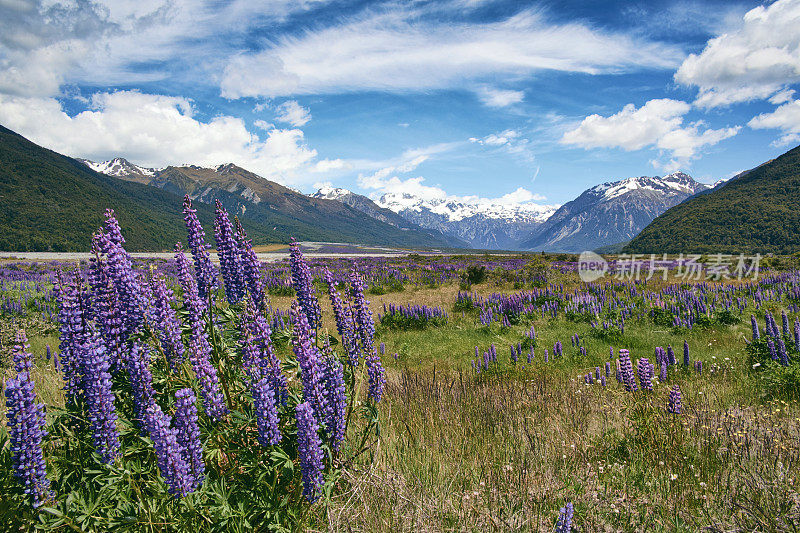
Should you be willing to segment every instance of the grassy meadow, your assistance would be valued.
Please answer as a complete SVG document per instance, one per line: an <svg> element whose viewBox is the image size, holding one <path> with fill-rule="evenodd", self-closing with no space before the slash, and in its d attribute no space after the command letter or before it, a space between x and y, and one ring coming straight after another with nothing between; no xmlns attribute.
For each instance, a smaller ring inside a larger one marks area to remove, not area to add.
<svg viewBox="0 0 800 533"><path fill-rule="evenodd" d="M535 311L518 317L510 324L481 324L478 309L455 309L458 292L463 289L478 297L555 287L564 296L587 290L575 271L549 266L546 283L513 282L491 258L483 260L492 272L486 280L467 286L457 279L425 284L406 283L385 294L367 294L377 327L375 343L386 347L382 359L387 381L379 412L379 434L363 452L350 460L330 494L313 505L301 528L322 531L553 531L560 507L574 503L573 531L796 531L800 526L800 412L795 395L787 388L769 386L767 372L755 372L747 346L752 337L750 315L755 314L762 329L767 310L779 319L785 310L791 325L798 316L792 299L765 299L757 306L738 281L688 283L671 275L667 281L621 282L608 278L599 282L634 286L639 293L626 297L634 310L625 320L623 333L604 334L592 317ZM712 320L688 328L664 326L651 316L654 295L677 286L710 294L721 286L738 287L747 304L724 323ZM12 377L7 350L16 325L27 325L36 364L33 375L40 399L50 406L64 406L61 378L44 356L48 344L57 352L58 333L53 324L39 318L19 318L6 311L2 321L3 379ZM620 347L629 350L633 361L645 357L654 363L654 349L673 347L678 364L668 366L667 382L659 382L656 368L653 391L628 392L614 377ZM379 323L385 304L439 306L448 313L446 324L409 329L388 328ZM315 283L323 313L322 330L339 337L324 284ZM669 414L665 408L670 388L678 384L682 395L682 414ZM532 326L536 334L533 359L527 363L530 340L515 364L510 349L527 339ZM495 345L498 359L477 372L474 365L476 346L481 355ZM605 386L586 383L584 376L598 368L603 375L607 361L612 369ZM271 308L287 310L294 298L287 294L270 296ZM286 359L292 350L286 337L275 340L277 357ZM18 298L19 285L6 281L3 297ZM682 365L684 341L688 345L692 366ZM555 358L552 346L563 343L563 355ZM695 361L702 361L702 372L696 370ZM569 340L577 333L579 347Z"/></svg>

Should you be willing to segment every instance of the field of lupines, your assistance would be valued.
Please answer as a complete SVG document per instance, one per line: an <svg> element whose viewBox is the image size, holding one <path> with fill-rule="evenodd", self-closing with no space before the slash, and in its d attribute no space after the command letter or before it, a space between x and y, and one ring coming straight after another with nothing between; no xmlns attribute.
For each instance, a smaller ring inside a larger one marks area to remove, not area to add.
<svg viewBox="0 0 800 533"><path fill-rule="evenodd" d="M221 264L211 264L206 237L186 202L187 252L178 244L174 261L133 261L127 254L112 213L90 242L95 259L82 264L8 263L0 266L0 334L6 428L0 435L0 519L12 529L249 531L256 530L429 531L795 531L800 528L800 409L800 271L764 267L757 279L734 280L680 277L680 261L669 263L667 275L635 280L612 262L607 277L592 283L580 282L573 258L545 256L424 256L306 260L295 245L287 262L259 263L239 225L219 208L213 238Z"/></svg>

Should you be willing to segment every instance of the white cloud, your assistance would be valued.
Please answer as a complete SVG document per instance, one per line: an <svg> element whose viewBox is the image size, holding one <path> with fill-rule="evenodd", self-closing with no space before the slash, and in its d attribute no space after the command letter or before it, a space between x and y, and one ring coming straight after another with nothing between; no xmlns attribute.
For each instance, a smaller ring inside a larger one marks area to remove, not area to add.
<svg viewBox="0 0 800 533"><path fill-rule="evenodd" d="M674 68L683 54L675 47L654 43L622 34L605 32L579 23L555 23L548 21L538 12L529 9L504 20L493 22L435 22L432 17L420 17L414 9L372 11L335 26L281 38L271 47L257 53L236 55L227 64L220 84L225 97L260 96L275 97L302 94L338 93L371 90L400 92L462 87L465 81L478 83L488 78L517 78L542 70L590 73L617 72L635 68Z"/></svg>
<svg viewBox="0 0 800 533"><path fill-rule="evenodd" d="M99 160L121 155L136 163L148 166L191 163L206 166L232 162L265 177L287 184L298 183L306 179L307 171L323 171L341 164L336 160L316 161L317 152L306 145L302 130L271 128L263 138L249 132L241 119L229 116L217 116L206 122L195 117L191 102L185 98L146 94L133 91L95 94L91 100L91 108L74 116L66 114L57 100L49 98L29 98L0 95L0 122L37 143L70 156Z"/></svg>
<svg viewBox="0 0 800 533"><path fill-rule="evenodd" d="M682 84L699 87L699 94L695 103L701 107L715 107L757 99L765 99L778 92L788 84L800 81L800 0L778 0L770 5L757 7L747 12L738 28L710 40L701 54L692 54L687 57L675 74L675 80Z"/></svg>
<svg viewBox="0 0 800 533"><path fill-rule="evenodd" d="M323 173L327 173L333 171L342 170L346 170L352 168L350 164L346 161L341 159L324 159L317 162L312 169L313 172Z"/></svg>
<svg viewBox="0 0 800 533"><path fill-rule="evenodd" d="M524 97L524 92L520 91L495 89L486 87L478 91L478 95L483 103L490 107L498 107L496 108L506 107L523 101Z"/></svg>
<svg viewBox="0 0 800 533"><path fill-rule="evenodd" d="M800 141L800 101L790 101L780 106L770 113L761 114L755 117L748 122L748 126L754 129L780 129L784 134L774 143L779 146L783 146Z"/></svg>
<svg viewBox="0 0 800 533"><path fill-rule="evenodd" d="M477 138L473 137L469 139L470 141L481 145L498 146L508 145L520 136L519 131L509 129L499 133L494 133L482 138Z"/></svg>
<svg viewBox="0 0 800 533"><path fill-rule="evenodd" d="M254 121L254 124L257 128L268 131L274 128L274 124L259 119Z"/></svg>
<svg viewBox="0 0 800 533"><path fill-rule="evenodd" d="M93 85L117 86L177 77L183 81L204 82L216 76L224 60L235 52L233 36L245 33L251 28L285 19L292 14L312 9L323 1L272 0L268 2L238 0L223 3L200 0L100 0L86 1L64 0L43 0L11 1L0 1L0 93L22 96L55 96L65 83L87 83Z"/></svg>
<svg viewBox="0 0 800 533"><path fill-rule="evenodd" d="M289 100L279 105L276 109L277 112L276 119L281 122L288 123L296 127L300 127L308 123L312 118L309 109L300 105L297 101Z"/></svg>
<svg viewBox="0 0 800 533"><path fill-rule="evenodd" d="M472 143L503 151L519 158L526 162L530 163L535 160L535 156L531 149L530 143L529 139L522 137L521 133L516 130L509 129L497 133L493 133L481 138L472 137L468 140Z"/></svg>
<svg viewBox="0 0 800 533"><path fill-rule="evenodd" d="M704 124L699 121L683 126L683 116L690 112L691 106L685 102L668 99L655 99L647 102L638 109L632 104L628 104L618 113L605 117L595 114L588 116L575 128L562 135L561 143L586 148L621 148L627 151L638 150L647 147L653 147L670 152L673 160L667 165L671 168L685 165L696 156L699 149L705 146L714 145L738 133L740 126L718 129L704 129Z"/></svg>
<svg viewBox="0 0 800 533"><path fill-rule="evenodd" d="M770 98L769 102L775 105L779 105L788 102L792 101L795 91L791 89L786 89L777 93Z"/></svg>

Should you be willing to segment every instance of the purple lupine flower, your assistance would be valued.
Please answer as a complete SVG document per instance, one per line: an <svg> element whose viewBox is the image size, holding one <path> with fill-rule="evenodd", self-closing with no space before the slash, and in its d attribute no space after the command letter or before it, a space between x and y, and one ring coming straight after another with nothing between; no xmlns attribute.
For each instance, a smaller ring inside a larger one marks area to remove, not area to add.
<svg viewBox="0 0 800 533"><path fill-rule="evenodd" d="M252 385L251 392L253 399L253 406L257 422L259 443L263 446L275 445L280 443L282 437L278 425L278 419L277 404L274 393L268 378L264 377L257 381Z"/></svg>
<svg viewBox="0 0 800 533"><path fill-rule="evenodd" d="M12 351L12 359L14 363L15 371L18 373L30 373L33 366L33 357L29 350L28 340L24 330L20 328L16 335L16 341Z"/></svg>
<svg viewBox="0 0 800 533"><path fill-rule="evenodd" d="M607 383L606 376L607 375L601 375L600 377L600 381L602 386L605 387Z"/></svg>
<svg viewBox="0 0 800 533"><path fill-rule="evenodd" d="M92 436L96 451L100 454L102 461L106 463L112 463L118 454L120 446L119 435L116 425L117 416L114 403L115 397L112 388L109 358L101 339L96 333L90 331L84 342L80 347L78 357L80 373L82 378L81 387L87 408L87 415L92 431Z"/></svg>
<svg viewBox="0 0 800 533"><path fill-rule="evenodd" d="M310 327L315 330L321 326L321 310L313 283L313 277L309 267L304 259L298 243L292 239L290 247L290 261L292 280L300 310L306 315L306 319Z"/></svg>
<svg viewBox="0 0 800 533"><path fill-rule="evenodd" d="M192 206L192 201L187 194L184 199L183 208L184 219L187 230L187 242L192 253L196 275L196 280L199 297L204 300L207 298L209 293L213 291L217 283L217 272L211 261L209 250L210 245L205 243L205 233L196 215L196 211Z"/></svg>
<svg viewBox="0 0 800 533"><path fill-rule="evenodd" d="M150 368L150 363L151 359L149 346L145 344L140 345L138 342L133 342L128 355L125 359L128 375L133 394L134 415L144 433L144 418L148 408L154 401L155 392L152 385L152 374Z"/></svg>
<svg viewBox="0 0 800 533"><path fill-rule="evenodd" d="M153 328L157 333L160 342L171 368L175 371L184 360L185 348L181 339L180 324L175 311L171 305L174 300L174 292L167 287L164 278L159 276L151 279L150 284L153 296L148 312L149 319Z"/></svg>
<svg viewBox="0 0 800 533"><path fill-rule="evenodd" d="M122 323L122 330L120 334L124 341L139 328L143 321L146 304L141 285L133 269L131 258L123 246L124 242L113 210L107 209L105 215L105 233L100 233L102 250L106 255L108 275L115 288L119 305L120 316Z"/></svg>
<svg viewBox="0 0 800 533"><path fill-rule="evenodd" d="M702 374L703 366L703 362L699 360L695 361L695 369L698 374Z"/></svg>
<svg viewBox="0 0 800 533"><path fill-rule="evenodd" d="M375 404L381 401L384 386L386 382L385 374L385 370L382 365L380 355L374 354L365 359L365 361L368 373L369 383L368 396Z"/></svg>
<svg viewBox="0 0 800 533"><path fill-rule="evenodd" d="M294 302L290 310L290 314L293 323L292 340L292 345L300 370L303 389L303 399L313 407L315 415L318 420L323 420L326 412L324 390L321 381L320 354L312 339L312 331L303 312L298 304Z"/></svg>
<svg viewBox="0 0 800 533"><path fill-rule="evenodd" d="M684 340L683 360L683 364L688 367L690 364L690 356L688 342Z"/></svg>
<svg viewBox="0 0 800 533"><path fill-rule="evenodd" d="M755 316L751 315L752 338L754 342L755 341L760 339L760 336L758 324Z"/></svg>
<svg viewBox="0 0 800 533"><path fill-rule="evenodd" d="M364 293L366 286L364 279L354 266L350 272L351 297L353 308L353 314L357 332L361 345L361 352L365 357L369 354L374 354L374 343L375 327L371 312L369 308L369 301L365 298Z"/></svg>
<svg viewBox="0 0 800 533"><path fill-rule="evenodd" d="M652 382L653 370L648 358L643 358L638 361L637 370L639 381L642 390L652 391L653 389Z"/></svg>
<svg viewBox="0 0 800 533"><path fill-rule="evenodd" d="M671 389L669 395L667 405L667 412L674 414L681 414L682 410L681 395L681 391L679 385L674 385Z"/></svg>
<svg viewBox="0 0 800 533"><path fill-rule="evenodd" d="M627 391L632 392L637 390L636 380L634 376L632 363L630 357L628 349L620 349L619 354L621 377Z"/></svg>
<svg viewBox="0 0 800 533"><path fill-rule="evenodd" d="M668 364L668 360L662 360L662 361L659 368L660 371L659 376L659 381L663 383L667 380Z"/></svg>
<svg viewBox="0 0 800 533"><path fill-rule="evenodd" d="M787 351L783 337L778 337L778 345L779 361L781 365L785 367L789 366L789 359Z"/></svg>
<svg viewBox="0 0 800 533"><path fill-rule="evenodd" d="M670 365L675 365L676 363L676 359L674 351L671 345L672 344L669 344L667 350L667 363Z"/></svg>
<svg viewBox="0 0 800 533"><path fill-rule="evenodd" d="M606 377L610 376L611 370L611 366L610 362L605 362L605 375Z"/></svg>
<svg viewBox="0 0 800 533"><path fill-rule="evenodd" d="M768 347L770 354L771 359L776 361L779 359L777 353L775 345L772 337L768 337Z"/></svg>
<svg viewBox="0 0 800 533"><path fill-rule="evenodd" d="M83 294L80 276L77 272L72 276L59 272L57 277L58 281L55 287L59 309L58 314L61 361L65 383L64 389L66 394L68 404L74 404L81 390L81 375L79 357L79 350L84 341L86 334L86 323Z"/></svg>
<svg viewBox="0 0 800 533"><path fill-rule="evenodd" d="M559 511L559 517L556 526L555 533L570 533L572 529L572 523L574 512L573 503L569 502Z"/></svg>
<svg viewBox="0 0 800 533"><path fill-rule="evenodd" d="M781 331L784 336L788 336L789 334L789 322L788 317L785 310L782 310L782 327Z"/></svg>
<svg viewBox="0 0 800 533"><path fill-rule="evenodd" d="M46 344L46 358L48 361L52 358L52 354L51 347L49 344Z"/></svg>
<svg viewBox="0 0 800 533"><path fill-rule="evenodd" d="M91 294L91 314L94 319L96 329L102 338L110 358L112 371L116 372L123 369L123 359L124 331L122 314L123 310L114 282L111 276L111 269L101 255L103 251L112 246L120 246L116 241L111 241L109 236L100 232L94 234L92 240L92 252L93 256L90 260L87 275L87 279Z"/></svg>
<svg viewBox="0 0 800 533"><path fill-rule="evenodd" d="M337 358L330 356L323 361L323 378L326 401L326 414L324 419L327 438L334 452L338 452L341 443L345 437L346 425L346 413L347 401L344 380L343 367Z"/></svg>
<svg viewBox="0 0 800 533"><path fill-rule="evenodd" d="M35 385L30 376L32 357L28 350L27 337L22 329L17 334L17 343L14 348L13 357L17 377L7 380L5 389L7 425L9 429L9 439L12 463L14 474L22 485L24 493L31 497L34 509L50 496L48 479L42 449L42 440L47 434L45 430L45 416L44 405L36 401Z"/></svg>
<svg viewBox="0 0 800 533"><path fill-rule="evenodd" d="M226 298L232 304L237 303L244 295L245 289L240 260L239 252L233 227L224 208L219 200L216 200L215 233L215 239L224 285Z"/></svg>
<svg viewBox="0 0 800 533"><path fill-rule="evenodd" d="M360 345L355 326L352 309L349 304L345 304L335 286L335 282L331 273L328 269L325 269L323 277L327 285L330 299L333 310L338 332L342 340L342 344L348 357L350 365L354 367L358 366L359 360Z"/></svg>
<svg viewBox="0 0 800 533"><path fill-rule="evenodd" d="M194 277L191 273L188 261L179 243L176 243L176 260L179 270L179 280L183 290L184 304L188 312L188 321L191 328L191 335L189 341L189 358L200 386L205 411L213 420L219 420L227 414L228 410L219 387L219 380L216 369L211 362L211 348L204 330L204 322L203 315L206 309L204 302L199 297Z"/></svg>
<svg viewBox="0 0 800 533"><path fill-rule="evenodd" d="M243 339L247 339L244 344L252 344L252 351L248 357L253 359L257 364L259 370L258 374L252 373L256 382L258 376L268 378L276 401L285 406L288 398L287 380L282 371L281 364L274 351L271 338L271 330L268 320L257 312L253 305L252 301L248 300L245 306L241 323Z"/></svg>
<svg viewBox="0 0 800 533"><path fill-rule="evenodd" d="M319 426L312 407L307 401L296 406L298 456L300 460L302 476L303 492L304 497L310 502L314 502L319 498L324 481L323 474L323 454L321 448L321 443L318 433Z"/></svg>
<svg viewBox="0 0 800 533"><path fill-rule="evenodd" d="M203 452L198 421L198 413L196 405L196 397L191 388L182 388L175 393L175 408L174 423L176 434L176 440L182 451L182 458L189 467L192 475L191 492L201 486L205 477L205 469L203 457Z"/></svg>
<svg viewBox="0 0 800 533"><path fill-rule="evenodd" d="M159 469L170 493L176 497L182 497L192 492L195 485L190 465L186 462L183 456L184 451L178 442L176 430L171 427L171 420L169 416L163 413L158 404L154 403L148 409L146 415L147 429L153 443Z"/></svg>
<svg viewBox="0 0 800 533"><path fill-rule="evenodd" d="M800 352L800 320L796 319L794 323L794 337L795 347L798 352Z"/></svg>
<svg viewBox="0 0 800 533"><path fill-rule="evenodd" d="M252 247L252 241L248 239L245 231L237 217L235 217L236 233L236 237L243 281L253 300L257 308L261 309L265 302L265 297L263 287L261 280L260 263Z"/></svg>

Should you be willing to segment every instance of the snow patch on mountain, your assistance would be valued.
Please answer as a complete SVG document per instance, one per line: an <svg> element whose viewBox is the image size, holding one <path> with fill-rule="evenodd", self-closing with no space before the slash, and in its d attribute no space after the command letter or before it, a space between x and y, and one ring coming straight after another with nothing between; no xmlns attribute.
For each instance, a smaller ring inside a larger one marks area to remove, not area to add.
<svg viewBox="0 0 800 533"><path fill-rule="evenodd" d="M425 211L446 217L448 222L456 222L476 216L511 222L543 222L554 213L558 206L537 204L532 202L513 203L509 202L502 202L476 197L426 199L408 193L385 193L377 200L377 204L398 213L408 210L419 213Z"/></svg>
<svg viewBox="0 0 800 533"><path fill-rule="evenodd" d="M133 175L139 175L148 177L152 177L160 169L154 168L142 167L134 164L123 158L114 158L107 161L99 162L83 159L80 160L91 169L97 172L116 177L127 177Z"/></svg>

